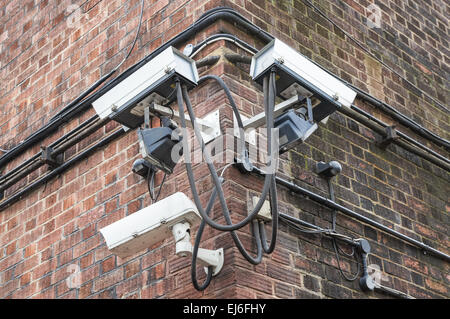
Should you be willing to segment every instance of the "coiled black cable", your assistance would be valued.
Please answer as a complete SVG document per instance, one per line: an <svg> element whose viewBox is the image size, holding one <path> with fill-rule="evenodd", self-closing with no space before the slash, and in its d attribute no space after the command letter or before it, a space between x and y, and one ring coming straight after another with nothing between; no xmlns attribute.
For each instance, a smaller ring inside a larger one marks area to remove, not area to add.
<svg viewBox="0 0 450 319"><path fill-rule="evenodd" d="M182 94L194 129L195 134L200 145L205 160L212 176L213 182L218 191L219 200L223 210L225 218L229 217L230 213L227 206L222 188L218 179L218 176L211 159L207 152L204 152L205 148L205 144L201 136L200 131L196 122L196 118L191 105L189 97L187 93L187 89L184 86ZM216 229L222 231L233 231L241 228L245 226L256 217L262 206L268 193L271 184L272 174L267 173L265 179L262 194L260 199L250 214L241 221L235 224L231 224L231 218L228 225L219 224L213 221L210 217L205 214L204 210L201 206L200 200L197 201L196 204L203 219L204 218L207 224ZM182 98L178 100L180 117L182 124L182 128L186 129L185 122L183 125L184 115L180 112L184 111ZM198 195L195 184L195 181L192 175L192 182L190 179L191 189L195 200ZM188 177L190 176L189 171L192 170L192 165L187 162ZM273 116L273 108L272 108L268 116ZM241 117L238 112L235 117ZM268 138L268 146L270 142L270 135ZM185 139L183 143L187 143L187 136ZM242 140L246 137L243 136L239 136ZM269 158L271 151L269 147ZM189 161L188 156L185 161ZM239 131L243 133L243 129ZM187 144L183 145L187 147Z"/></svg>
<svg viewBox="0 0 450 319"><path fill-rule="evenodd" d="M333 237L332 240L333 247L335 254L339 271L344 279L351 282L356 280L359 276L360 272L360 263L357 258L357 254L355 254L355 249L356 248L352 247L352 252L348 253L344 252L339 246L337 242L335 237ZM357 262L357 270L356 274L351 277L347 276L343 270L341 266L340 256L339 251L344 255L348 257L354 257ZM334 203L335 199L335 195L331 177L327 180L330 196L330 198ZM333 209L332 218L332 231L335 232L336 230L336 225L337 211Z"/></svg>
<svg viewBox="0 0 450 319"><path fill-rule="evenodd" d="M211 281L213 272L212 266L208 266L207 272L207 276L205 280L202 285L198 284L196 271L197 259L198 251L202 235L206 224L203 218L198 228L192 253L191 277L191 280L196 290L201 291L205 290L209 285ZM206 209L206 214L209 215L214 203L215 199L217 195L217 191L214 187ZM224 180L222 178L221 182Z"/></svg>
<svg viewBox="0 0 450 319"><path fill-rule="evenodd" d="M278 145L273 145L272 131L274 127L274 117L273 112L275 105L275 95L277 91L276 86L275 71L272 69L270 76L268 95L265 94L265 102L264 100L265 111L267 115L267 133L268 139L269 163L269 167L275 165L271 168L275 171L278 165L278 156L274 157L272 147L276 146ZM272 235L270 245L267 244L267 239L264 224L261 220L258 225L261 238L263 251L268 254L272 253L275 248L277 235L279 214L278 209L278 203L276 187L275 172L271 176L271 183L269 193L270 203L270 207L272 215ZM272 163L273 158L275 158L275 162Z"/></svg>
<svg viewBox="0 0 450 319"><path fill-rule="evenodd" d="M218 230L226 231L230 231L232 238L241 254L251 263L256 265L260 263L262 259L262 245L258 227L256 220L253 222L252 229L257 247L257 256L253 257L247 252L235 231L235 230L244 226L248 223L238 223L243 225L241 226L237 224L233 225L231 220L229 211L225 201L223 192L219 178L210 158L204 151L205 149L205 144L199 132L187 92L186 87L181 88L180 82L176 80L177 88L177 99L179 108L180 120L184 133L186 128L186 122L184 114L183 99L184 97L186 103L197 138L200 136L199 141L202 147L202 151L206 158L205 159L215 184L215 188L218 192L219 196L222 200L223 214L228 225L223 225L217 224L221 228ZM195 184L195 179L193 173L192 165L190 161L188 152L184 152L185 156L185 162L188 178L195 203L203 219L207 224L211 223L215 225L216 223L210 219L203 209ZM187 135L182 139L185 149L187 149Z"/></svg>

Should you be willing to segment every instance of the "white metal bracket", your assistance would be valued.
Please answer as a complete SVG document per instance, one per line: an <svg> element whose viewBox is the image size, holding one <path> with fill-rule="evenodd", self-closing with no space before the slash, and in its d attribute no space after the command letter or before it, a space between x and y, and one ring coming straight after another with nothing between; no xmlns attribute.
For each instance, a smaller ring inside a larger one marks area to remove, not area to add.
<svg viewBox="0 0 450 319"><path fill-rule="evenodd" d="M268 222L272 220L272 215L270 206L270 202L267 200L265 200L260 210L257 215L257 218L264 221L264 222ZM249 214L257 204L260 198L257 196L253 196L252 199L252 206L250 210L249 208Z"/></svg>
<svg viewBox="0 0 450 319"><path fill-rule="evenodd" d="M199 128L202 136L205 143L206 144L213 140L221 135L220 124L220 115L219 110L215 110L202 118L197 118L196 121ZM180 117L179 112L171 109L171 108L160 105L156 103L152 103L148 106L150 107L150 111L153 115L164 116L172 117L173 120L179 122ZM189 115L185 114L186 123L187 127L193 128L191 123Z"/></svg>
<svg viewBox="0 0 450 319"><path fill-rule="evenodd" d="M249 118L245 116L241 115L241 119L242 119L244 125L244 129L245 141L252 145L256 145L256 129L252 127L245 128L245 124L244 123L249 120ZM239 129L236 117L233 112L234 135L234 136L239 138L240 136Z"/></svg>
<svg viewBox="0 0 450 319"><path fill-rule="evenodd" d="M186 222L184 223L179 223L174 225L172 229L176 244L176 255L182 257L187 257L188 255L192 255L193 247L190 241L190 224ZM215 250L211 250L200 248L199 247L197 255L197 260L205 266L205 272L207 272L209 266L213 266L213 276L216 276L220 272L223 267L224 261L224 252L223 248Z"/></svg>
<svg viewBox="0 0 450 319"><path fill-rule="evenodd" d="M250 118L244 117L246 116L241 116L242 119L247 142L252 145L256 145L256 129L261 126L265 125L266 121L265 116L265 112L262 112ZM274 111L274 118L278 117L285 111L304 101L306 101L304 97L300 95L296 95L281 103L280 103L275 106ZM234 135L239 138L239 130L235 116L234 119Z"/></svg>

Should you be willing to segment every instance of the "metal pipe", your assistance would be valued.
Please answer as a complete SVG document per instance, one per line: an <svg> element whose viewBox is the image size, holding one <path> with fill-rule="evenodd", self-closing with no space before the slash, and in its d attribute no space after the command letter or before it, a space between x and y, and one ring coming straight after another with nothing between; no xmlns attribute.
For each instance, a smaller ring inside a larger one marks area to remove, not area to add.
<svg viewBox="0 0 450 319"><path fill-rule="evenodd" d="M299 186L291 182L276 176L276 182L281 185L295 192L303 195L331 209L335 209L347 215L365 223L375 227L389 234L401 239L426 251L448 262L450 261L450 256L442 252L419 241L407 236L384 225L369 218L355 212L341 205L315 193ZM264 172L261 169L254 167L253 172L264 176Z"/></svg>
<svg viewBox="0 0 450 319"><path fill-rule="evenodd" d="M0 193L13 185L23 178L45 164L40 160L43 151L41 151L28 160L6 174L0 177ZM53 153L52 151L52 156L55 157L63 152L71 146L74 145L81 140L106 123L108 121L102 121L102 125L97 124L94 128L92 124L99 120L98 116L94 116L83 123L75 129L68 134L62 137L50 145L52 148L56 145L60 144L63 140L74 135L87 126L88 128L79 135L58 147Z"/></svg>
<svg viewBox="0 0 450 319"><path fill-rule="evenodd" d="M23 189L4 200L0 202L0 211L6 208L14 203L19 200L28 193L32 191L41 185L45 183L54 177L60 174L74 164L84 159L99 148L107 145L111 142L125 133L124 129L121 128L92 146L61 165L42 178L34 182Z"/></svg>
<svg viewBox="0 0 450 319"><path fill-rule="evenodd" d="M0 176L0 184L5 182L7 179L12 177L13 176L18 174L21 170L25 169L31 165L37 158L38 160L42 152L39 152L24 162L20 164L20 165L9 171L4 175L2 176Z"/></svg>
<svg viewBox="0 0 450 319"><path fill-rule="evenodd" d="M63 143L59 146L55 148L51 155L55 158L57 156L65 151L85 138L102 127L106 124L112 120L109 118L105 118L101 120L97 117L96 119L91 126L87 127L86 129L70 140Z"/></svg>
<svg viewBox="0 0 450 319"><path fill-rule="evenodd" d="M391 106L379 100L358 88L350 83L347 84L357 91L359 97L364 100L370 103L380 109L384 112L389 115L403 125L409 128L414 131L421 136L428 139L432 141L436 144L445 147L448 151L450 148L450 142L442 138L404 115L395 109Z"/></svg>
<svg viewBox="0 0 450 319"><path fill-rule="evenodd" d="M42 152L39 152L30 158L2 176L0 176L0 184L5 182L7 179L11 179L13 176L18 174L25 169L34 162L40 159ZM53 148L61 143L65 140L76 134L81 130L90 124L98 118L97 114L87 120L81 124L76 128L60 138L48 146Z"/></svg>
<svg viewBox="0 0 450 319"><path fill-rule="evenodd" d="M202 49L208 45L217 41L222 40L233 42L234 44L250 54L254 54L259 51L258 50L246 42L229 33L219 33L210 36L193 47L192 52L189 56L192 58Z"/></svg>
<svg viewBox="0 0 450 319"><path fill-rule="evenodd" d="M375 122L380 122L379 120L375 121L367 115L362 115L352 109L342 107L338 110L342 113L350 117L360 123L371 129L385 138L386 134L385 128L387 125L383 123L383 127ZM409 144L402 140L398 139L391 142L396 144L408 151L421 157L450 172L450 165L449 163L431 155L422 149L427 148L421 144L421 149L420 149ZM420 144L418 141L416 144Z"/></svg>
<svg viewBox="0 0 450 319"><path fill-rule="evenodd" d="M384 293L391 296L403 299L416 299L403 292L384 286L378 285L376 285L374 289L376 291L382 293Z"/></svg>
<svg viewBox="0 0 450 319"><path fill-rule="evenodd" d="M50 147L55 148L57 147L68 139L77 134L82 130L89 126L94 122L98 120L99 119L98 115L95 115L90 118L68 133L49 145Z"/></svg>
<svg viewBox="0 0 450 319"><path fill-rule="evenodd" d="M428 153L434 156L447 163L450 163L450 160L447 158L429 148L405 134L403 132L397 131L397 135L410 143L420 148L421 148Z"/></svg>
<svg viewBox="0 0 450 319"><path fill-rule="evenodd" d="M429 148L400 131L397 131L397 135L412 144L435 156L444 161L450 164L450 160L438 153ZM387 127L388 125L367 112L352 104L351 109L364 116L368 119L375 122L376 123L383 127Z"/></svg>
<svg viewBox="0 0 450 319"><path fill-rule="evenodd" d="M0 185L0 193L7 189L25 177L29 174L43 166L44 164L42 161L38 160L26 169L22 171L14 177L12 179L8 180L3 184Z"/></svg>

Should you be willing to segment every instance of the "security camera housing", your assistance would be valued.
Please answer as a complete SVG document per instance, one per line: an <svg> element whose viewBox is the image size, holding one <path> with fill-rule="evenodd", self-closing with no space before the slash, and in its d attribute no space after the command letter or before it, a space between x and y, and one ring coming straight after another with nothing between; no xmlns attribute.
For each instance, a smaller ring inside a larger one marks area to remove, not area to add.
<svg viewBox="0 0 450 319"><path fill-rule="evenodd" d="M180 135L170 127L157 127L159 128L147 129L138 129L138 134L140 151L144 159L153 165L167 173L171 174L179 159L182 155L183 149L181 148L177 154L173 154L172 150L175 145L181 141L182 136Z"/></svg>
<svg viewBox="0 0 450 319"><path fill-rule="evenodd" d="M274 125L279 131L279 153L281 154L292 148L296 147L299 144L303 143L318 127L317 123L313 123L301 117L296 114L295 110L292 109L275 119Z"/></svg>
<svg viewBox="0 0 450 319"><path fill-rule="evenodd" d="M175 88L174 78L177 78L190 89L197 85L199 79L195 61L191 59L172 47L168 48L149 61L91 104L101 119L108 117L130 128L137 128L144 120L144 108L152 102L161 103L172 96Z"/></svg>
<svg viewBox="0 0 450 319"><path fill-rule="evenodd" d="M263 78L270 72L272 68L275 68L277 73L277 95L287 99L297 94L305 97L309 97L315 100L313 114L315 123L321 121L341 106L350 107L356 96L356 92L349 88L341 81L327 72L286 44L278 39L274 39L265 47L258 52L252 59L250 74L256 82L262 84Z"/></svg>
<svg viewBox="0 0 450 319"><path fill-rule="evenodd" d="M118 221L99 230L103 236L110 251L122 258L138 253L167 238L172 236L172 227L177 224L186 222L193 225L200 221L201 217L194 203L183 193L178 192Z"/></svg>

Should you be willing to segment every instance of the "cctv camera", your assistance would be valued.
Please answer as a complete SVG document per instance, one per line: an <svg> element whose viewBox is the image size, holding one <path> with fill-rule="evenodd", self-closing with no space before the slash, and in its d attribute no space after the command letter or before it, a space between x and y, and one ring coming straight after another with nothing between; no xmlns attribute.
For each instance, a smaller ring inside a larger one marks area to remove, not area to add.
<svg viewBox="0 0 450 319"><path fill-rule="evenodd" d="M318 128L317 124L310 121L298 115L295 111L291 109L282 115L275 119L274 125L279 131L279 153L281 154L303 142Z"/></svg>
<svg viewBox="0 0 450 319"><path fill-rule="evenodd" d="M99 230L103 236L110 251L122 258L127 257L145 249L159 242L172 235L172 227L178 223L187 223L193 225L200 221L201 217L194 203L183 193L178 192L118 221Z"/></svg>
<svg viewBox="0 0 450 319"><path fill-rule="evenodd" d="M194 203L183 193L178 192L114 223L101 229L100 231L106 242L108 249L121 258L125 258L144 250L149 247L173 235L175 240L176 248L176 254L181 257L185 257L193 253L193 247L190 241L190 228L201 220L201 216L198 211ZM197 257L202 264L206 266L212 266L213 270L213 276L217 275L222 269L224 262L224 249L211 250L199 248Z"/></svg>
<svg viewBox="0 0 450 319"><path fill-rule="evenodd" d="M174 86L174 79L177 78L190 89L196 86L199 79L196 66L195 61L191 59L172 47L168 47L118 84L91 104L101 119L108 117L130 128L136 128L143 122L144 110L151 102L160 103L166 100L173 94Z"/></svg>
<svg viewBox="0 0 450 319"><path fill-rule="evenodd" d="M141 176L145 178L148 176L149 170L153 170L155 169L152 164L142 158L135 160L135 162L133 164L132 169L133 173L134 173Z"/></svg>
<svg viewBox="0 0 450 319"><path fill-rule="evenodd" d="M258 52L252 59L250 74L255 81L261 84L264 78L270 71L274 67L277 73L277 95L288 99L296 94L313 99L317 102L313 110L314 122L320 122L341 106L350 107L356 96L356 92L349 88L341 81L278 39L274 39L265 47Z"/></svg>
<svg viewBox="0 0 450 319"><path fill-rule="evenodd" d="M148 129L138 129L138 134L140 150L141 154L145 160L160 169L169 174L171 174L178 161L182 155L183 149L181 148L177 154L171 151L182 139L182 137L173 126L163 123L166 126Z"/></svg>

